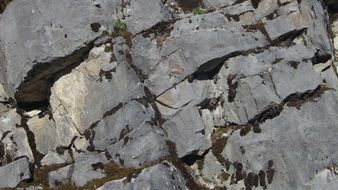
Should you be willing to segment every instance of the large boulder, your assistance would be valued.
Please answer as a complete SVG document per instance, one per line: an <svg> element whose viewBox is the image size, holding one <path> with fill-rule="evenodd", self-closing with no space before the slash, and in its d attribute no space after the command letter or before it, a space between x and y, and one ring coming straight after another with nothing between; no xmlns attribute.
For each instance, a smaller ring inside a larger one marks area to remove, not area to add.
<svg viewBox="0 0 338 190"><path fill-rule="evenodd" d="M262 175L262 170L266 178L266 184L268 188L277 189L283 189L287 187L291 189L304 189L309 182L315 177L317 172L336 163L338 158L336 149L337 145L336 135L338 132L337 122L338 104L337 97L330 90L314 100L316 102L308 102L304 104L298 109L294 107L285 107L280 115L261 124L261 133L250 132L243 137L238 130L228 138L228 142L223 151L222 155L229 160L229 162L234 163L235 170L243 174L243 179L251 173L255 175ZM320 181L324 185L326 181ZM239 169L238 165L241 165L241 169Z"/></svg>
<svg viewBox="0 0 338 190"><path fill-rule="evenodd" d="M41 2L36 0L32 1L24 1L16 0L9 4L5 11L0 17L0 54L1 72L0 77L3 84L10 97L15 97L18 102L37 102L45 100L49 94L49 88L56 74L70 66L75 65L85 58L92 46L94 40L100 36L105 31L109 31L114 27L114 23L117 19L117 10L121 5L121 1L100 1L100 3L94 2L90 0L81 1L70 1L66 0L56 1L50 0Z"/></svg>
<svg viewBox="0 0 338 190"><path fill-rule="evenodd" d="M114 52L106 52L108 44L91 50L89 58L70 73L62 77L57 81L54 84L51 90L52 92L52 97L56 97L56 101L59 101L60 103L52 104L53 109L58 109L60 104L66 110L67 114L71 119L70 125L74 124L81 134L93 124L101 119L114 108L119 106L119 104L127 103L133 99L143 98L144 94L143 89L139 79L134 71L129 68L128 64L125 60L119 60L121 57L125 59L125 55L127 52L124 41L119 37L114 47ZM64 121L55 118L57 126Z"/></svg>

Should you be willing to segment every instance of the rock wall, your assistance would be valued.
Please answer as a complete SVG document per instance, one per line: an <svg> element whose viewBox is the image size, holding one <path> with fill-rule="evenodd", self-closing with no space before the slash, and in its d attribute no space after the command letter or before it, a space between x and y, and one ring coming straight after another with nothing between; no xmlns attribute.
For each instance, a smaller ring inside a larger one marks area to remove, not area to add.
<svg viewBox="0 0 338 190"><path fill-rule="evenodd" d="M59 189L226 189L336 189L338 182L337 172L338 154L338 87L337 68L338 37L337 3L333 1L309 0L164 0L84 0L80 1L58 0L32 1L14 0L0 2L0 188Z"/></svg>

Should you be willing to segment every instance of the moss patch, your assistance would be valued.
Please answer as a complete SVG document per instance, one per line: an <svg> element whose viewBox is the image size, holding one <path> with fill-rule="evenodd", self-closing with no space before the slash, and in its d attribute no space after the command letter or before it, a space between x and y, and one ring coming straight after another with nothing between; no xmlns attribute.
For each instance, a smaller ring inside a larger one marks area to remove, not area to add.
<svg viewBox="0 0 338 190"><path fill-rule="evenodd" d="M138 171L137 169L125 168L122 167L114 163L108 163L110 164L106 164L103 169L106 175L106 177L105 177L91 181L84 186L83 189L95 189L110 181L125 178L123 177L127 177Z"/></svg>
<svg viewBox="0 0 338 190"><path fill-rule="evenodd" d="M221 174L216 177L221 180L223 183L223 181L227 181L229 178L230 176L231 175L225 172L222 172Z"/></svg>
<svg viewBox="0 0 338 190"><path fill-rule="evenodd" d="M48 176L49 172L57 170L67 165L60 165L44 166L34 170L33 174L34 172L33 178L31 181L27 181L20 183L18 187L26 188L32 186L39 186L43 188L44 189L50 190L55 189L65 190L82 189L95 189L110 181L124 178L130 176L135 173L142 169L135 169L125 168L118 165L114 163L109 163L105 165L103 165L103 170L106 175L105 177L99 179L95 179L87 183L84 187L80 188L71 183L67 183L61 184L54 188L49 187L48 180Z"/></svg>

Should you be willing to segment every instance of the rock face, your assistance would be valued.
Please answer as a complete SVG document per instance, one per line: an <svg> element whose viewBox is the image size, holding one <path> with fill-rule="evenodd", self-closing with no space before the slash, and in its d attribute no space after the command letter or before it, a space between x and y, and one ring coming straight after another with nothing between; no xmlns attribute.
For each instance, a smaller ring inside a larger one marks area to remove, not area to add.
<svg viewBox="0 0 338 190"><path fill-rule="evenodd" d="M0 37L1 41L0 45L1 77L7 92L11 97L15 97L17 102L35 102L42 101L47 98L50 82L54 80L55 75L71 65L77 64L91 48L91 43L104 32L112 28L116 19L113 16L121 5L117 2L103 1L98 3L89 0L78 2L71 2L66 0L56 2L52 0L43 2L37 1L15 1L11 2L1 16L0 25L2 29ZM50 11L49 7L53 7L55 11ZM19 35L13 35L14 32Z"/></svg>
<svg viewBox="0 0 338 190"><path fill-rule="evenodd" d="M100 190L119 190L126 189L124 190L139 189L161 189L165 190L178 189L186 189L186 183L183 177L178 170L174 166L167 162L163 162L163 163L153 166L143 170L136 178L132 179L129 183L122 180L117 180L109 182L97 189Z"/></svg>
<svg viewBox="0 0 338 190"><path fill-rule="evenodd" d="M26 180L31 178L31 174L29 168L29 163L27 158L21 158L17 160L16 160L5 166L0 167L0 173L1 177L0 180L0 188L13 188L17 186L22 180Z"/></svg>
<svg viewBox="0 0 338 190"><path fill-rule="evenodd" d="M14 0L0 2L0 188L37 189L169 189L336 189L338 182L337 168L338 158L338 79L337 75L338 27L336 1L301 0L165 0L86 0L78 1L58 0L32 1Z"/></svg>

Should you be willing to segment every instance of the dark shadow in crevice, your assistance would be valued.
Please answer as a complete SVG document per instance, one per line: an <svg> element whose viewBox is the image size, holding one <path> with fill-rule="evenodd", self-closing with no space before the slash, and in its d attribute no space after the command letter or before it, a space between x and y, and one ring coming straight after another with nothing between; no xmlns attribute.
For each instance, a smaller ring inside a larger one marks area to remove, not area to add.
<svg viewBox="0 0 338 190"><path fill-rule="evenodd" d="M183 11L187 13L193 11L193 9L200 7L202 4L202 0L176 0L176 1L178 4L180 8L182 8Z"/></svg>
<svg viewBox="0 0 338 190"><path fill-rule="evenodd" d="M207 151L206 151L201 155L196 154L198 153L198 151L192 152L192 153L185 156L181 158L180 158L182 162L189 166L193 165L195 163L199 160L203 160L205 156L209 151L208 149Z"/></svg>
<svg viewBox="0 0 338 190"><path fill-rule="evenodd" d="M192 74L193 78L193 79L202 80L213 80L214 78L219 72L227 59L241 55L241 52L234 52L222 57L213 59L203 64L198 68L196 72Z"/></svg>
<svg viewBox="0 0 338 190"><path fill-rule="evenodd" d="M87 59L90 51L94 46L95 40L83 47L75 51L71 54L65 57L60 57L55 60L48 63L37 63L28 73L24 80L20 85L15 95L17 106L21 109L25 111L30 111L36 109L46 110L49 105L49 98L51 94L51 88L56 81L63 76L70 73L73 69L79 65L86 59Z"/></svg>
<svg viewBox="0 0 338 190"><path fill-rule="evenodd" d="M0 0L0 14L2 14L5 10L8 5L9 4L10 4L12 0Z"/></svg>

